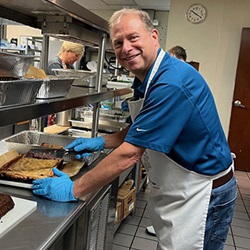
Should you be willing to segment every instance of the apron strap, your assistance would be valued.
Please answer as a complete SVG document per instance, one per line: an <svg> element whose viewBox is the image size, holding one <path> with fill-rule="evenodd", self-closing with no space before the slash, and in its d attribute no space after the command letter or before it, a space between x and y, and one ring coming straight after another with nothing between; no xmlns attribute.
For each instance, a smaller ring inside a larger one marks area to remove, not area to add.
<svg viewBox="0 0 250 250"><path fill-rule="evenodd" d="M163 50L164 49L161 49L159 55L158 55L153 68L149 77L146 88L144 95L144 97L145 97L149 86L153 78L158 70L161 63L164 57L165 53Z"/></svg>

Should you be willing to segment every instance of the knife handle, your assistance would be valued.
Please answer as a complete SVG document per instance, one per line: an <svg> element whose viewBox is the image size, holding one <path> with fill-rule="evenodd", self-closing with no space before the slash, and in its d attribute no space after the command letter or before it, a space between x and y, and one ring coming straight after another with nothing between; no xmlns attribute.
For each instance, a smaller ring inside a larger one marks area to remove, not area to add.
<svg viewBox="0 0 250 250"><path fill-rule="evenodd" d="M81 151L76 151L72 148L68 149L64 149L66 153L82 154L87 153L93 153L94 151L89 150L85 149Z"/></svg>

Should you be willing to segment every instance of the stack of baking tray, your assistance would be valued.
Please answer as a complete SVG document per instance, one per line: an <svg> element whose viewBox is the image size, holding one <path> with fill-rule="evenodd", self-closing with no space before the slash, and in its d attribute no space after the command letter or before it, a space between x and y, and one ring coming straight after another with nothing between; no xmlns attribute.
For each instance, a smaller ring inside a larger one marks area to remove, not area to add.
<svg viewBox="0 0 250 250"><path fill-rule="evenodd" d="M98 130L100 134L101 132L108 133L114 133L119 131L127 127L130 124L119 122L103 120L99 120L98 125ZM92 130L92 120L89 118L82 120L78 118L74 118L76 119L69 120L73 128L81 128L89 130Z"/></svg>
<svg viewBox="0 0 250 250"><path fill-rule="evenodd" d="M101 108L99 114L100 119L103 120L117 122L122 123L126 122L129 116L129 112L127 111L122 110L121 108L111 107L109 107L113 109L109 109ZM90 107L83 106L76 109L76 113L77 117L81 118L81 119L85 120L88 118L92 118L93 116L93 109L94 108ZM105 104L105 102L101 102L104 104Z"/></svg>
<svg viewBox="0 0 250 250"><path fill-rule="evenodd" d="M18 79L16 80L0 80L0 108L3 107L14 106L28 104L34 103L36 100L36 96L44 80L40 79Z"/></svg>
<svg viewBox="0 0 250 250"><path fill-rule="evenodd" d="M31 63L34 58L34 56L15 54L0 52L0 107L12 106L28 104L35 102L37 94L43 82L42 79L23 79L23 78L29 67Z"/></svg>
<svg viewBox="0 0 250 250"><path fill-rule="evenodd" d="M40 99L45 99L54 98L63 97L67 95L70 89L75 78L71 77L64 78L60 77L50 76L46 79L43 79L43 82L41 86L37 95L37 98Z"/></svg>
<svg viewBox="0 0 250 250"><path fill-rule="evenodd" d="M15 54L4 52L0 52L0 77L5 78L9 78L7 77L14 78L20 78L24 76L28 69L30 65L33 61L35 57L30 55Z"/></svg>
<svg viewBox="0 0 250 250"><path fill-rule="evenodd" d="M36 97L39 99L47 99L54 98L63 97L67 95L71 87L72 83L76 78L70 77L63 77L52 75L46 75L46 73L41 69L30 65L29 69L25 75L26 78L38 79L42 79L44 81L43 82Z"/></svg>
<svg viewBox="0 0 250 250"><path fill-rule="evenodd" d="M85 87L94 88L96 85L97 76L96 73L93 75L91 75L87 77L81 77L75 80L72 85L74 86ZM106 86L108 82L108 74L103 74L102 77L102 86Z"/></svg>
<svg viewBox="0 0 250 250"><path fill-rule="evenodd" d="M47 78L42 77L26 78L26 74L30 67L36 68L30 65L34 59L34 56L10 53L0 52L0 108L12 106L24 105L34 103L36 100L36 98L43 99L62 97L67 95L71 87L73 82L77 78L71 77L48 76Z"/></svg>
<svg viewBox="0 0 250 250"><path fill-rule="evenodd" d="M97 72L93 71L82 70L68 69L52 69L56 76L61 77L67 78L74 77L75 79L73 83L71 84L74 86L86 87L93 88L96 86ZM102 77L102 86L106 86L108 81L108 74L103 74Z"/></svg>
<svg viewBox="0 0 250 250"><path fill-rule="evenodd" d="M55 74L56 76L71 77L79 78L80 77L88 77L97 73L94 71L79 70L73 69L52 69L52 70Z"/></svg>

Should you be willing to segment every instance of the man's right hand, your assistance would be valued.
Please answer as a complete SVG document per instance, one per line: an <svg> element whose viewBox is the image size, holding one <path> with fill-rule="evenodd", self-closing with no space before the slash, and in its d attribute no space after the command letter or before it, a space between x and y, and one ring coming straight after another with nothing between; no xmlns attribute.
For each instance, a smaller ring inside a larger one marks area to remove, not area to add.
<svg viewBox="0 0 250 250"><path fill-rule="evenodd" d="M83 154L84 155L77 154L77 152L85 150L94 151L96 151L103 150L105 145L105 141L103 137L101 135L100 137L90 138L79 138L75 140L64 148L69 149L73 148L76 153L76 158L79 159L82 157L83 157L87 156Z"/></svg>

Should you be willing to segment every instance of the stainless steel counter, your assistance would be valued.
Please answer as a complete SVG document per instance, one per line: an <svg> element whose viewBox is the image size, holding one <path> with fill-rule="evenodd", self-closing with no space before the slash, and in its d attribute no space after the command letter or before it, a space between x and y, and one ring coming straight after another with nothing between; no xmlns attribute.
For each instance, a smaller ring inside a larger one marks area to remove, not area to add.
<svg viewBox="0 0 250 250"><path fill-rule="evenodd" d="M66 231L80 215L84 211L85 202L81 201L70 203L62 203L50 201L46 199L42 199L36 196L32 195L31 190L21 189L4 186L0 186L0 192L4 192L16 197L32 200L37 202L37 209L31 214L26 218L18 224L6 234L0 238L1 249L18 249L22 250L27 249L48 249L55 244L55 243Z"/></svg>
<svg viewBox="0 0 250 250"><path fill-rule="evenodd" d="M33 195L31 190L29 189L0 185L0 193L7 193L13 196L37 202L37 209L31 214L12 229L0 238L0 248L8 250L16 249L21 250L29 250L34 249L38 250L49 249L63 249L67 250L72 249L85 249L81 246L87 241L84 238L87 233L86 230L88 221L86 221L85 210L89 203L105 189L105 187L82 198L83 199L76 202L61 203L52 201ZM85 173L95 166L99 161L105 157L103 153L100 158L88 168L83 168L75 178L77 178Z"/></svg>

